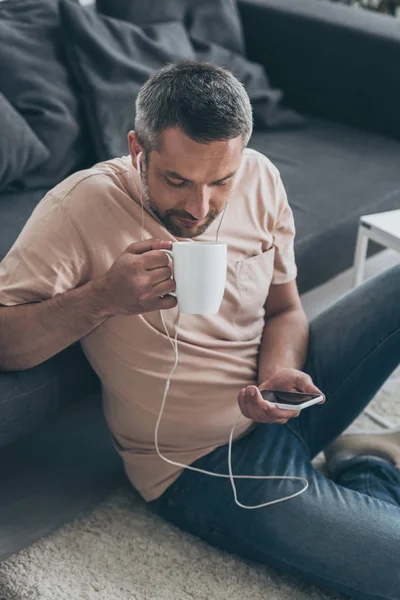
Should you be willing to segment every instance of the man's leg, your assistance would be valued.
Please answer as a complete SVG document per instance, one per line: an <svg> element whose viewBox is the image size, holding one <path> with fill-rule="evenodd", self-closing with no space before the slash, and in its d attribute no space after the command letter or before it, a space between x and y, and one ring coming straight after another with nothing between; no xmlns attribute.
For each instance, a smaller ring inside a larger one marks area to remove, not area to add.
<svg viewBox="0 0 400 600"><path fill-rule="evenodd" d="M397 265L374 278L370 279L347 294L310 323L310 337L308 354L304 370L311 375L316 385L325 393L327 399L324 405L317 405L302 411L299 417L288 422L288 426L301 436L309 449L312 458L325 448L345 430L365 408L385 381L400 362L400 265Z"/></svg>
<svg viewBox="0 0 400 600"><path fill-rule="evenodd" d="M342 433L364 409L400 361L400 264L390 269L353 290L310 323L310 340L306 364L304 370L310 374L317 386L323 390L327 397L326 404L307 409L295 420L290 421L287 425L304 439L312 458ZM332 479L339 484L397 505L400 497L400 471L390 464L364 457L355 457L350 460L336 463L331 473ZM371 435L371 447L377 441Z"/></svg>
<svg viewBox="0 0 400 600"><path fill-rule="evenodd" d="M239 507L235 504L229 480L186 471L177 480L160 498L152 503L155 510L169 521L220 548L291 574L325 588L344 593L360 600L400 600L400 563L398 555L400 540L400 498L397 506L335 484L315 471L310 460L310 454L303 440L286 425L266 425L262 424L232 446L232 462L234 474L253 475L289 475L306 477L310 487L298 497L260 509L248 510ZM301 481L255 480L237 480L238 499L245 505L255 505L292 494L302 488ZM227 445L196 461L193 466L214 472L227 473Z"/></svg>
<svg viewBox="0 0 400 600"><path fill-rule="evenodd" d="M292 420L286 425L260 425L247 436L233 444L233 473L252 475L290 475L307 477L310 487L300 496L284 502L256 510L241 509L234 503L230 481L185 471L160 499L153 503L155 510L180 527L223 549L291 573L316 584L364 600L400 600L400 564L398 558L398 548L400 540L400 505L398 473L388 465L357 458L337 475L348 488L338 485L315 472L310 459L337 437L357 417L399 362L399 313L400 267L395 267L349 294L311 324L311 340L306 369L329 398L324 405L306 409L298 419ZM257 504L288 495L299 489L300 482L268 480L237 480L239 499L244 504ZM226 472L227 447L223 446L195 463L197 467L216 472Z"/></svg>

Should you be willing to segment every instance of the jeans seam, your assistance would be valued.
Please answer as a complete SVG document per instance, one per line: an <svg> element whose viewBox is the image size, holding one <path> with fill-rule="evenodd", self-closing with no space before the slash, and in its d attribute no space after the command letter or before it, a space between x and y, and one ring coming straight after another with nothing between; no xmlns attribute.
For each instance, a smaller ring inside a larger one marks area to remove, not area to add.
<svg viewBox="0 0 400 600"><path fill-rule="evenodd" d="M22 397L33 393L39 391L45 387L52 384L57 381L57 377L53 376L53 377L37 387L32 388L24 391L19 394L13 396L9 398L5 398L0 401L0 405L4 404L7 402L11 402Z"/></svg>
<svg viewBox="0 0 400 600"><path fill-rule="evenodd" d="M371 474L370 469L367 469L366 472L366 490L368 495L372 497L374 497L371 491L371 485L370 487L371 479Z"/></svg>

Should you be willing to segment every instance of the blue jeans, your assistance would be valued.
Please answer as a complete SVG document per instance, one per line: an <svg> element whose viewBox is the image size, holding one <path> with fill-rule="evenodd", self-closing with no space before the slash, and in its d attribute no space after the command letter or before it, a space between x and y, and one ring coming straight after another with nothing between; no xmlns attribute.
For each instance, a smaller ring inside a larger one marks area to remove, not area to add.
<svg viewBox="0 0 400 600"><path fill-rule="evenodd" d="M255 510L245 510L235 504L229 480L186 471L156 500L151 503L156 512L182 529L196 535L217 547L299 577L321 587L364 600L400 600L400 471L390 464L372 459L358 458L345 462L335 473L334 480L326 478L314 469L311 460L341 434L364 409L400 361L400 264L354 289L310 323L310 339L305 369L327 396L326 404L308 408L285 425L259 424L248 435L233 443L232 460L234 474L303 476L309 480L309 487L303 494L287 501ZM239 500L248 506L292 494L303 486L303 482L286 480L236 480ZM214 472L227 472L227 445L195 461L194 466Z"/></svg>

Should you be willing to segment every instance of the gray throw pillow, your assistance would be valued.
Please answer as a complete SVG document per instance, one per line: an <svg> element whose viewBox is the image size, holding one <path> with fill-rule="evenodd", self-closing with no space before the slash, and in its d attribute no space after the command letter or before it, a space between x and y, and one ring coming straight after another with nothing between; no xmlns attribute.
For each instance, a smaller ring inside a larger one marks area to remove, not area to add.
<svg viewBox="0 0 400 600"><path fill-rule="evenodd" d="M198 59L226 66L246 85L253 107L255 124L268 129L294 127L304 124L301 116L280 105L281 92L270 88L268 80L261 66L247 60L243 55L214 44L190 38L182 22L176 21L162 21L140 27L135 24L101 15L66 0L60 2L61 19L68 65L80 89L80 93L90 130L92 143L95 149L97 161L105 160L128 152L126 133L134 127L135 113L135 99L142 85L153 72L172 62L184 59Z"/></svg>
<svg viewBox="0 0 400 600"><path fill-rule="evenodd" d="M62 26L69 67L79 86L94 149L97 161L105 160L128 153L127 132L134 127L135 113L135 99L142 85L152 73L166 64L180 59L182 54L188 58L194 58L190 42L183 26L178 22L162 23L142 29L132 24L99 15L69 1L63 1L60 5Z"/></svg>
<svg viewBox="0 0 400 600"><path fill-rule="evenodd" d="M255 128L272 130L302 127L305 123L305 118L284 105L283 92L272 87L263 66L248 60L245 54L244 36L239 13L235 0L145 0L96 0L96 6L98 11L111 17L137 25L145 29L150 25L157 25L174 20L180 22L185 29L192 45L192 53L197 60L208 62L227 68L245 85L252 104ZM180 58L190 58L182 53Z"/></svg>
<svg viewBox="0 0 400 600"><path fill-rule="evenodd" d="M106 0L96 0L96 8L102 14L142 26L171 21L179 21L184 25L189 34L199 40L213 43L239 54L245 55L245 41L239 14L235 0Z"/></svg>
<svg viewBox="0 0 400 600"><path fill-rule="evenodd" d="M12 183L17 182L27 173L31 171L48 159L49 155L48 151L23 118L12 106L2 94L0 94L0 190L4 190Z"/></svg>
<svg viewBox="0 0 400 600"><path fill-rule="evenodd" d="M63 51L59 20L58 0L5 0L0 2L0 90L8 100L25 120L50 152L49 158L40 170L33 171L26 177L25 185L30 188L51 187L81 165L87 155L85 140L80 121L80 108L66 68L63 63Z"/></svg>

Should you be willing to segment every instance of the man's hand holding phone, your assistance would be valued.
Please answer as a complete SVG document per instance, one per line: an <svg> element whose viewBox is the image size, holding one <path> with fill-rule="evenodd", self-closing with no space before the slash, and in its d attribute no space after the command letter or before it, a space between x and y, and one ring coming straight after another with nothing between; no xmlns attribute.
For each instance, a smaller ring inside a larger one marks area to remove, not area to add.
<svg viewBox="0 0 400 600"><path fill-rule="evenodd" d="M279 408L272 402L263 398L261 394L262 390L284 390L290 392L300 392L320 395L324 399L318 403L322 405L325 401L325 395L314 384L311 377L307 374L296 369L287 368L279 371L258 387L253 385L242 389L239 393L238 400L239 406L243 415L248 418L256 422L265 423L272 423L285 424L290 418L295 418L300 414L300 410L292 410Z"/></svg>

